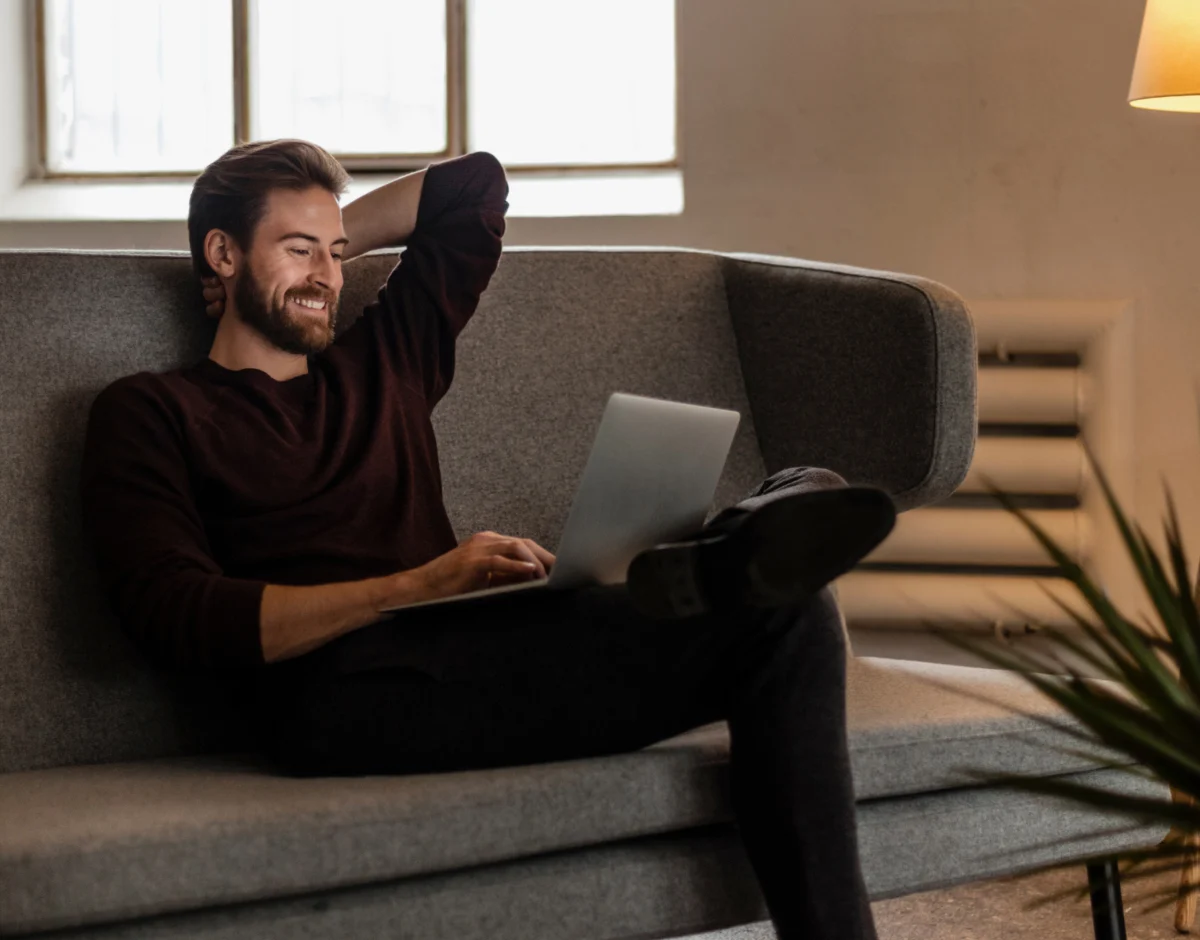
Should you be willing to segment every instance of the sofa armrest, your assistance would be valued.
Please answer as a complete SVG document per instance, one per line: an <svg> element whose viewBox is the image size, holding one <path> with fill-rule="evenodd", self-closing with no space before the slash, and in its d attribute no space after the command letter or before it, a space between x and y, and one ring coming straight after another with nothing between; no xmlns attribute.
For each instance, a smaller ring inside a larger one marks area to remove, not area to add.
<svg viewBox="0 0 1200 940"><path fill-rule="evenodd" d="M965 478L973 455L977 428L975 331L963 299L941 284L913 276L750 253L721 253L725 287L748 398L767 474L789 466L822 466L834 470L853 483L877 486L890 493L901 511L948 497Z"/></svg>

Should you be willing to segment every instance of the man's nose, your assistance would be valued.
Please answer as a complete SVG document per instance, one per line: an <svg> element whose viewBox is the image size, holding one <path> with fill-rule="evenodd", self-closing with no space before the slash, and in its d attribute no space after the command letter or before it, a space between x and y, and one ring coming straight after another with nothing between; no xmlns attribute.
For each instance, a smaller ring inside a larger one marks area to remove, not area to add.
<svg viewBox="0 0 1200 940"><path fill-rule="evenodd" d="M331 256L327 256L318 260L310 274L310 282L323 289L336 293L340 292L342 279L339 267Z"/></svg>

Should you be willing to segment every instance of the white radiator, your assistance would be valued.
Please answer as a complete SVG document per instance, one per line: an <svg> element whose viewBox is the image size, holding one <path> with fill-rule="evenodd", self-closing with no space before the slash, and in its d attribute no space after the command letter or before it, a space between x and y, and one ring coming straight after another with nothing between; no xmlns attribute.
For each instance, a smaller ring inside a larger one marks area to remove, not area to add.
<svg viewBox="0 0 1200 940"><path fill-rule="evenodd" d="M1097 381L1096 340L1129 306L1110 302L989 301L969 303L979 343L978 402L980 433L969 474L950 501L901 514L892 535L858 569L838 581L838 597L850 628L920 631L932 627L1021 634L1031 622L1071 627L1071 621L1046 594L1047 590L1078 608L1080 604L1076 591L1055 573L1053 562L1020 521L987 497L987 482L1022 498L1023 508L1071 555L1087 565L1096 547L1095 503L1084 499L1092 484L1080 434L1105 396L1088 394Z"/></svg>

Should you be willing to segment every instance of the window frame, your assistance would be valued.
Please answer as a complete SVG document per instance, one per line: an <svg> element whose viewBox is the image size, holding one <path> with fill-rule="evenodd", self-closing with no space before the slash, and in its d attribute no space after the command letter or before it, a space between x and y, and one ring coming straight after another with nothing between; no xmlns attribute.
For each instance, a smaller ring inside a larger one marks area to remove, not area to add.
<svg viewBox="0 0 1200 940"><path fill-rule="evenodd" d="M467 0L445 0L447 32L447 77L446 88L447 148L439 152L386 154L332 153L350 173L408 172L467 153ZM46 39L45 0L32 0L34 52L31 63L36 73L31 84L36 121L36 161L31 176L37 180L82 181L193 180L200 171L58 171L49 169L45 61ZM612 164L506 165L506 171L527 174L572 174L681 169L680 62L678 35L680 0L675 0L675 74L674 157L668 161ZM234 128L232 146L246 142L249 138L250 96L249 62L250 0L232 0Z"/></svg>

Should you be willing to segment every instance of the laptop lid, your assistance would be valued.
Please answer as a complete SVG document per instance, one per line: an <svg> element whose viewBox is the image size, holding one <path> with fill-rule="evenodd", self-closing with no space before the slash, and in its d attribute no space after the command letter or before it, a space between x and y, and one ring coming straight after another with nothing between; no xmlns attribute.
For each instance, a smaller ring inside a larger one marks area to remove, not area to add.
<svg viewBox="0 0 1200 940"><path fill-rule="evenodd" d="M567 587L590 583L610 584L624 582L629 564L638 553L654 545L690 534L701 528L710 509L740 418L739 412L616 392L610 396L555 554L555 562L546 586Z"/></svg>

